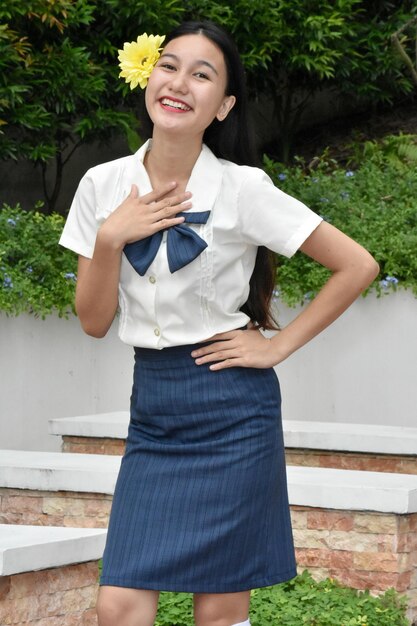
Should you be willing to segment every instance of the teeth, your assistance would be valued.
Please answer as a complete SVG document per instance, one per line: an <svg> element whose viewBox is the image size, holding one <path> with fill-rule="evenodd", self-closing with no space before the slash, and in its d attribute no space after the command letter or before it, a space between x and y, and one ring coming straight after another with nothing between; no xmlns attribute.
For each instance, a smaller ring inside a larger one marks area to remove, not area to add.
<svg viewBox="0 0 417 626"><path fill-rule="evenodd" d="M182 103L168 99L169 98L163 98L162 100L162 104L167 105L171 107L188 111L190 110L190 107Z"/></svg>

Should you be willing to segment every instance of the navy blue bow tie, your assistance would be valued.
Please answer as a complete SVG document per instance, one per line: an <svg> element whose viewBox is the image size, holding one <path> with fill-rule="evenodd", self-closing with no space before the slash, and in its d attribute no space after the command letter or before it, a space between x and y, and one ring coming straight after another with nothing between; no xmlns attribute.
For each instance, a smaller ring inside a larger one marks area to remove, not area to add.
<svg viewBox="0 0 417 626"><path fill-rule="evenodd" d="M167 229L167 252L169 269L171 273L175 272L195 259L207 247L207 243L194 231L184 223L206 224L211 211L205 211L201 212L179 212L176 217L183 216L186 221ZM144 239L131 243L125 245L124 252L127 258L136 271L143 277L153 261L157 253L163 237L163 231L158 231L157 233Z"/></svg>

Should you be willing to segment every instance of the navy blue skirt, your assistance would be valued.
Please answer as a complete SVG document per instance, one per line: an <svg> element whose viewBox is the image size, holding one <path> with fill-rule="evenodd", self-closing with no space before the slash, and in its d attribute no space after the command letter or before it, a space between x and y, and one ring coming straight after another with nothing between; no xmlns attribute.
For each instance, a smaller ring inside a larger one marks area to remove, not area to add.
<svg viewBox="0 0 417 626"><path fill-rule="evenodd" d="M295 577L296 568L288 501L278 379L273 369L232 368L212 373L207 366L196 366L190 352L197 346L182 346L159 350L136 348L130 422L125 454L123 458L114 496L100 584L142 589L204 593L236 592L275 584Z"/></svg>

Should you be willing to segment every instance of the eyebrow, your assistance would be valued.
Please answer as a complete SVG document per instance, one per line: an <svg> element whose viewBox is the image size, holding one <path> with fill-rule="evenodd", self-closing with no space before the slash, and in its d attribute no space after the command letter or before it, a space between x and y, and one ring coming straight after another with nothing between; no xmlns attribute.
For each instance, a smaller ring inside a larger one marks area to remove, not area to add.
<svg viewBox="0 0 417 626"><path fill-rule="evenodd" d="M212 64L205 60L200 59L202 60L197 60L195 63L196 67L198 65L203 65L208 67L217 75L219 74L218 73L216 69ZM163 53L160 58L166 57L170 57L178 61L179 61L179 57L177 55L170 53Z"/></svg>

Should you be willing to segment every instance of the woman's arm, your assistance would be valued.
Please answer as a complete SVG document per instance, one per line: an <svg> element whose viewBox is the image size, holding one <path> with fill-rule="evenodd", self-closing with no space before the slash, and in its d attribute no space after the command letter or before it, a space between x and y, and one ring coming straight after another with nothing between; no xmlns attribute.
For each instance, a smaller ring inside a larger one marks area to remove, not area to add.
<svg viewBox="0 0 417 626"><path fill-rule="evenodd" d="M190 208L191 202L184 202L192 195L188 192L165 197L176 188L176 183L171 183L140 198L136 185L132 185L131 193L101 226L98 232L92 259L79 256L76 295L76 310L83 329L87 334L99 338L105 336L115 316L118 305L118 291L122 251L125 244L145 238L184 221L184 217L175 217L176 213Z"/></svg>
<svg viewBox="0 0 417 626"><path fill-rule="evenodd" d="M301 251L329 269L332 275L311 303L289 324L270 339L266 339L256 328L245 331L234 331L217 335L213 338L216 342L193 353L197 364L214 361L221 361L212 365L210 369L217 370L233 366L256 367L269 367L280 363L295 351L304 345L339 317L360 294L377 276L379 269L378 265L371 255L361 246L328 223L322 222L301 246Z"/></svg>

